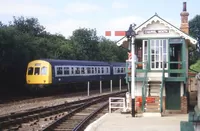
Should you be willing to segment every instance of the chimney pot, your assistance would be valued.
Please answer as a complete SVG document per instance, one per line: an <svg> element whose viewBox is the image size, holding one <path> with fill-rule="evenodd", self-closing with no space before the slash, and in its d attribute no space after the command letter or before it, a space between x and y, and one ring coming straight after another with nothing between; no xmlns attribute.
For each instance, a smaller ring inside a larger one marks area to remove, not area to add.
<svg viewBox="0 0 200 131"><path fill-rule="evenodd" d="M186 2L183 2L183 11L187 11Z"/></svg>

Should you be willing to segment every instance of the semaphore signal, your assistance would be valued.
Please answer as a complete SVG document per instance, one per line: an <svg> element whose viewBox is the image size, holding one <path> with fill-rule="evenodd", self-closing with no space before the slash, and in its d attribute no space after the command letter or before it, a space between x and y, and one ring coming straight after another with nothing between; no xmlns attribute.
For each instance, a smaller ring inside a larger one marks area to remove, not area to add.
<svg viewBox="0 0 200 131"><path fill-rule="evenodd" d="M114 35L117 36L123 36L123 38L126 37L129 45L131 45L131 53L128 52L128 57L129 61L126 61L130 63L131 67L131 76L134 76L134 77L131 77L131 89L132 105L132 117L135 117L135 60L135 59L131 57L134 56L135 52L135 45L134 43L136 35L135 30L135 28L136 24L133 24L132 26L132 24L128 27L130 28L126 31L114 31ZM112 34L112 32L110 31L105 31L105 36L111 36ZM122 40L121 38L119 41Z"/></svg>

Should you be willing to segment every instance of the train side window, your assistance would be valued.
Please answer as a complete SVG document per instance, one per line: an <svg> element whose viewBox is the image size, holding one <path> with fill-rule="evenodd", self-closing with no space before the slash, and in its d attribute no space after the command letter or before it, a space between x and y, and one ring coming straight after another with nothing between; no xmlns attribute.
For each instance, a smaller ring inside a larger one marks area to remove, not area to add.
<svg viewBox="0 0 200 131"><path fill-rule="evenodd" d="M46 68L45 66L41 68L41 75L47 75L47 66Z"/></svg>
<svg viewBox="0 0 200 131"><path fill-rule="evenodd" d="M28 75L33 75L33 67L29 67L28 70Z"/></svg>
<svg viewBox="0 0 200 131"><path fill-rule="evenodd" d="M125 72L124 71L123 67L121 67L121 73Z"/></svg>
<svg viewBox="0 0 200 131"><path fill-rule="evenodd" d="M91 68L89 67L87 67L87 73L90 74L91 72Z"/></svg>
<svg viewBox="0 0 200 131"><path fill-rule="evenodd" d="M35 67L34 75L40 75L40 67Z"/></svg>
<svg viewBox="0 0 200 131"><path fill-rule="evenodd" d="M62 75L63 73L62 67L57 67L57 75Z"/></svg>
<svg viewBox="0 0 200 131"><path fill-rule="evenodd" d="M120 68L117 68L117 73L120 73Z"/></svg>
<svg viewBox="0 0 200 131"><path fill-rule="evenodd" d="M71 74L74 74L74 69L75 68L71 67Z"/></svg>
<svg viewBox="0 0 200 131"><path fill-rule="evenodd" d="M69 75L69 67L64 67L64 75Z"/></svg>
<svg viewBox="0 0 200 131"><path fill-rule="evenodd" d="M104 68L103 67L101 68L102 74L104 74Z"/></svg>
<svg viewBox="0 0 200 131"><path fill-rule="evenodd" d="M97 71L97 67L95 67L95 74L99 73Z"/></svg>
<svg viewBox="0 0 200 131"><path fill-rule="evenodd" d="M81 74L85 74L85 70L84 67L81 67Z"/></svg>
<svg viewBox="0 0 200 131"><path fill-rule="evenodd" d="M117 71L117 68L115 66L114 68L114 72L116 75Z"/></svg>
<svg viewBox="0 0 200 131"><path fill-rule="evenodd" d="M76 74L80 74L80 67L77 67L75 68L76 72L75 70Z"/></svg>
<svg viewBox="0 0 200 131"><path fill-rule="evenodd" d="M109 68L108 66L106 69L107 70L107 74L109 74L110 73Z"/></svg>
<svg viewBox="0 0 200 131"><path fill-rule="evenodd" d="M100 74L100 67L98 67L98 74Z"/></svg>
<svg viewBox="0 0 200 131"><path fill-rule="evenodd" d="M92 67L92 74L94 74L94 67Z"/></svg>

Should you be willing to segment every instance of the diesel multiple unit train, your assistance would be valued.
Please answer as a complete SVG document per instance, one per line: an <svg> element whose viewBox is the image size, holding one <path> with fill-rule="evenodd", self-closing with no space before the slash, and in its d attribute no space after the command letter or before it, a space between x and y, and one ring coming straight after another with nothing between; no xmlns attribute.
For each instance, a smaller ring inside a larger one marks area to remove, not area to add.
<svg viewBox="0 0 200 131"><path fill-rule="evenodd" d="M61 60L45 59L41 59L39 60L35 60L28 63L28 65L26 75L26 80L28 87L37 88L43 88L52 85L59 85L73 83L77 83L91 81L101 81L116 80L120 80L118 79L124 80L125 76L125 68L126 64L125 63L115 62L109 62L93 61L73 60Z"/></svg>

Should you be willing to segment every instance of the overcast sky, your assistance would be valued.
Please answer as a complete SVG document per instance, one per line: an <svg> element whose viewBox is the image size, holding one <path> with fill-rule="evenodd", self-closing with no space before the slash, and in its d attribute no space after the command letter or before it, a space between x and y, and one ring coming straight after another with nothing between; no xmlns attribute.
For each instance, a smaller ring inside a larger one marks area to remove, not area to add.
<svg viewBox="0 0 200 131"><path fill-rule="evenodd" d="M80 27L93 28L97 28L97 35L104 35L105 30L113 30L111 31L120 30L127 30L130 24L134 22L139 25L146 20L155 14L155 11L161 17L179 28L180 24L180 13L183 7L183 0L0 0L0 19L3 23L7 23L13 19L13 16L17 16L34 17L38 18L41 25L45 26L46 30L52 33L60 33L67 37L71 35L74 30ZM190 14L189 19L193 18L196 14L200 14L199 4L200 6L200 0L185 0L187 3L187 10ZM111 39L115 39L117 37L110 37Z"/></svg>

